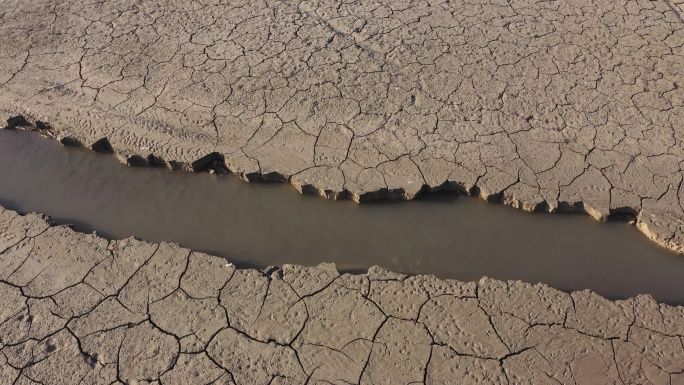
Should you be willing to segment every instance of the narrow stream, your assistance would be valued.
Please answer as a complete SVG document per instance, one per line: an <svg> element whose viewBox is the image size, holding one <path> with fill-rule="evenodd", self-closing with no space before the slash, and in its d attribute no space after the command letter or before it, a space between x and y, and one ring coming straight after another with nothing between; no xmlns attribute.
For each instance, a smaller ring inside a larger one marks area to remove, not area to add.
<svg viewBox="0 0 684 385"><path fill-rule="evenodd" d="M132 235L151 242L168 241L196 250L224 257L240 266L262 267L288 263L312 265L333 261L341 271L363 271L373 265L412 274L433 274L442 278L476 280L484 275L500 279L519 279L530 282L542 282L563 290L591 289L607 298L622 299L642 293L651 293L657 300L673 304L684 304L684 258L654 244L632 226L619 222L599 223L585 215L529 213L472 198L447 193L427 194L412 202L383 202L359 205L348 201L336 202L297 193L292 186L283 184L248 184L231 175L215 176L148 168L131 168L119 164L114 157L78 148L66 148L35 133L0 129L0 205L23 213L34 211L48 214L58 223L72 223L77 231L96 232L107 238L124 238Z"/></svg>

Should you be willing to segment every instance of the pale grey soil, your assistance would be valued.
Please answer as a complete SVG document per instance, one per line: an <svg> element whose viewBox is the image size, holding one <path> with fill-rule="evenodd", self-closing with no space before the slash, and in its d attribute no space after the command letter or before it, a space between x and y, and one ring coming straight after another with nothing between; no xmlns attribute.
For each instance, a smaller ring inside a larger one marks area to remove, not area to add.
<svg viewBox="0 0 684 385"><path fill-rule="evenodd" d="M411 199L424 190L457 189L528 210L583 209L599 220L619 211L638 216L637 227L657 242L681 253L684 242L684 191L682 184L684 126L684 19L681 0L475 1L229 1L110 1L106 2L7 0L0 13L0 108L8 117L16 114L51 123L55 137L105 150L111 146L120 159L132 164L158 163L189 169L224 163L243 179L287 180L305 192L358 201L382 197ZM15 118L8 125L25 124Z"/></svg>
<svg viewBox="0 0 684 385"><path fill-rule="evenodd" d="M52 227L38 214L21 215L0 207L0 384L201 384L651 384L684 385L684 308L659 304L647 295L613 303L589 291L564 293L548 287L515 281L504 282L485 278L476 283L440 280L430 276L404 276L373 267L364 275L339 274L333 265L323 264L316 267L285 266L268 271L238 270L222 259L184 249L174 244L152 244L133 239L108 241L97 236L78 233L64 226Z"/></svg>

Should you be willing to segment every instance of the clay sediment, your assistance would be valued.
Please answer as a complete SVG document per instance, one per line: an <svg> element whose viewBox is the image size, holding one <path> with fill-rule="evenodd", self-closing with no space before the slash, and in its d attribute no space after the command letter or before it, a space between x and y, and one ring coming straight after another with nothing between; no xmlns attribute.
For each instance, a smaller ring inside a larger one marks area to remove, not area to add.
<svg viewBox="0 0 684 385"><path fill-rule="evenodd" d="M0 207L0 384L126 383L299 384L368 384L425 383L495 384L510 383L684 384L684 308L660 304L647 295L611 302L589 291L565 293L543 285L483 278L476 283L437 279L431 276L404 276L375 267L361 275L340 274L331 263L312 267L288 265L265 271L236 268L225 260L165 243L151 244L137 239L105 240L96 235L78 233L65 226L53 226L40 214L22 215Z"/></svg>

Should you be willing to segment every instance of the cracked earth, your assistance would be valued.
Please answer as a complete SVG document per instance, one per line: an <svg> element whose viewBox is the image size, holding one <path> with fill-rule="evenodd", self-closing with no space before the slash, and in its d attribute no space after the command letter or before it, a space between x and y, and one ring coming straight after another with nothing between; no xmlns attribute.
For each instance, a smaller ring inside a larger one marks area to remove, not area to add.
<svg viewBox="0 0 684 385"><path fill-rule="evenodd" d="M11 117L9 126L35 125L68 144L79 144L116 153L120 160L132 165L152 164L184 169L224 168L247 180L274 180L290 182L303 192L339 199L413 198L421 192L448 188L528 210L583 210L601 221L616 213L635 215L638 228L658 243L675 251L684 252L684 129L684 87L684 4L681 0L577 1L476 0L472 1L218 1L29 1L5 0L0 15L0 111Z"/></svg>
<svg viewBox="0 0 684 385"><path fill-rule="evenodd" d="M589 291L565 293L543 285L488 279L467 283L424 276L404 276L373 267L364 275L339 274L331 263L312 267L288 266L263 270L236 269L226 260L165 243L153 244L131 238L109 241L92 234L78 233L65 226L53 226L40 214L21 215L0 207L0 384L450 384L684 384L684 308L659 304L649 296L611 302Z"/></svg>
<svg viewBox="0 0 684 385"><path fill-rule="evenodd" d="M661 245L684 253L684 88L684 2L679 0L589 1L298 1L30 1L5 0L0 13L0 107L9 127L35 127L63 142L111 152L128 165L164 165L173 169L231 171L246 180L288 181L303 192L339 199L415 198L420 192L450 189L531 211L583 210L601 221L618 212L636 216L638 228ZM50 224L39 214L22 215L0 208L0 384L126 383L309 384L449 383L534 384L684 384L684 308L659 304L648 296L612 302L588 291L564 293L546 286L486 279L468 283L419 276L407 277L372 267L365 275L339 274L332 264L240 271L222 259L163 243L158 245L134 239L111 241Z"/></svg>

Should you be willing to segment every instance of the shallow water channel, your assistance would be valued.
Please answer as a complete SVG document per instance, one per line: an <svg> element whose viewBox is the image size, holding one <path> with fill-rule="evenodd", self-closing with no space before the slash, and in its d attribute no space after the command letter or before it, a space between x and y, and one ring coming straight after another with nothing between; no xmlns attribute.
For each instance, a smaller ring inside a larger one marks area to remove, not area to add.
<svg viewBox="0 0 684 385"><path fill-rule="evenodd" d="M226 258L240 266L262 267L287 263L314 265L323 262L335 262L340 271L363 271L373 265L411 274L433 274L442 278L476 280L484 275L500 279L519 279L530 282L542 282L563 290L591 289L611 299L626 298L641 293L650 293L658 300L673 304L684 304L684 258L654 244L632 226L621 222L598 223L586 215L527 213L511 208L449 193L427 194L412 202L380 202L360 205L349 201L333 202L317 197L300 195L290 184L245 183L232 175L213 176L153 168L132 168L119 164L114 156L99 154L80 148L68 148L34 133L0 129L0 205L23 213L34 211L49 214L56 223L72 223L77 231L96 232L107 238L137 237L152 242L166 241Z"/></svg>

